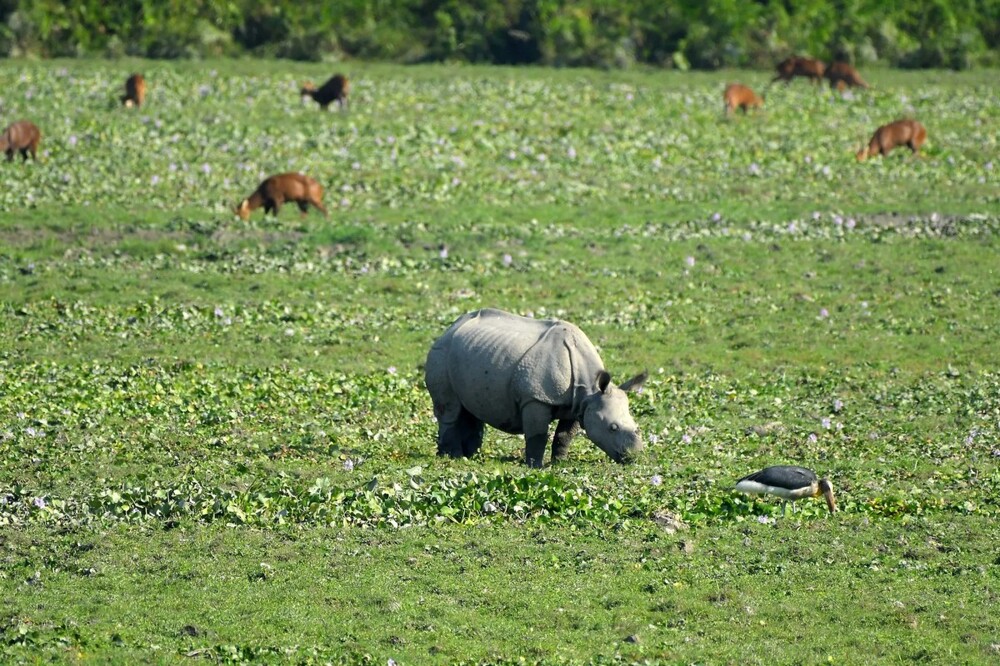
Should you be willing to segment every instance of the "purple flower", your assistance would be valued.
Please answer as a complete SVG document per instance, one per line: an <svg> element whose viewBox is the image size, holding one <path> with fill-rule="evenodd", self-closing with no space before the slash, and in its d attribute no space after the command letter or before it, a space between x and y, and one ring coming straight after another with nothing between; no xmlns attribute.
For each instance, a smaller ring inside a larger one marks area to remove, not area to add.
<svg viewBox="0 0 1000 666"><path fill-rule="evenodd" d="M439 252L439 257L442 259L447 259L448 257L448 250L447 246L443 245L442 245Z"/></svg>
<svg viewBox="0 0 1000 666"><path fill-rule="evenodd" d="M353 471L355 465L354 461L348 458L344 461L343 466L344 470L349 471Z"/></svg>
<svg viewBox="0 0 1000 666"><path fill-rule="evenodd" d="M651 444L655 444L658 443L659 439L658 435L654 433L652 433L648 435L648 440Z"/></svg>
<svg viewBox="0 0 1000 666"><path fill-rule="evenodd" d="M711 216L711 220L714 222L718 222L722 219L721 213L717 212L716 212Z"/></svg>
<svg viewBox="0 0 1000 666"><path fill-rule="evenodd" d="M511 255L509 253L505 253L502 258L502 262L505 267L507 267L511 266L513 260Z"/></svg>
<svg viewBox="0 0 1000 666"><path fill-rule="evenodd" d="M757 517L757 522L761 524L768 524L772 521L765 515L761 515Z"/></svg>
<svg viewBox="0 0 1000 666"><path fill-rule="evenodd" d="M844 404L843 401L838 398L834 400L833 404L833 408L835 412L840 412L843 408Z"/></svg>
<svg viewBox="0 0 1000 666"><path fill-rule="evenodd" d="M761 169L759 165L754 161L749 167L749 173L752 175L760 175Z"/></svg>
<svg viewBox="0 0 1000 666"><path fill-rule="evenodd" d="M688 256L686 257L685 258L685 262L687 266L692 267L695 265L696 261L694 257L692 256Z"/></svg>
<svg viewBox="0 0 1000 666"><path fill-rule="evenodd" d="M46 503L43 497L35 497L33 500L33 505L39 509L43 509L46 507Z"/></svg>
<svg viewBox="0 0 1000 666"><path fill-rule="evenodd" d="M662 485L662 478L660 475L656 474L654 475L653 475L650 481L651 485L655 486L659 486Z"/></svg>
<svg viewBox="0 0 1000 666"><path fill-rule="evenodd" d="M826 417L825 417L821 420L821 424L824 429L829 429L831 426L831 419Z"/></svg>
<svg viewBox="0 0 1000 666"><path fill-rule="evenodd" d="M160 176L155 174L151 177L150 182L150 184L154 186L160 183Z"/></svg>
<svg viewBox="0 0 1000 666"><path fill-rule="evenodd" d="M822 318L828 318L829 316L829 311L825 308L821 308L819 312L819 317Z"/></svg>
<svg viewBox="0 0 1000 666"><path fill-rule="evenodd" d="M856 225L856 220L853 218L848 218L848 219L845 224L846 228L849 229L854 229Z"/></svg>
<svg viewBox="0 0 1000 666"><path fill-rule="evenodd" d="M818 442L818 438L816 434L811 432L808 438L809 443L814 444Z"/></svg>
<svg viewBox="0 0 1000 666"><path fill-rule="evenodd" d="M396 375L397 373L397 368L394 366L389 366L387 369L388 374L392 375Z"/></svg>
<svg viewBox="0 0 1000 666"><path fill-rule="evenodd" d="M30 426L25 429L26 434L31 437L35 437L37 434L37 432L35 428Z"/></svg>
<svg viewBox="0 0 1000 666"><path fill-rule="evenodd" d="M690 434L685 433L682 437L681 440L683 444L691 444L693 440L693 439Z"/></svg>
<svg viewBox="0 0 1000 666"><path fill-rule="evenodd" d="M567 157L570 159L575 159L577 156L577 152L574 147L570 146L567 150Z"/></svg>
<svg viewBox="0 0 1000 666"><path fill-rule="evenodd" d="M214 310L214 315L216 318L220 318L224 316L224 311L221 306L216 306Z"/></svg>
<svg viewBox="0 0 1000 666"><path fill-rule="evenodd" d="M203 173L208 174L212 172L211 166L207 163L203 163L201 169Z"/></svg>
<svg viewBox="0 0 1000 666"><path fill-rule="evenodd" d="M78 139L76 135L70 135L68 138L68 142L70 146L74 147L78 144Z"/></svg>

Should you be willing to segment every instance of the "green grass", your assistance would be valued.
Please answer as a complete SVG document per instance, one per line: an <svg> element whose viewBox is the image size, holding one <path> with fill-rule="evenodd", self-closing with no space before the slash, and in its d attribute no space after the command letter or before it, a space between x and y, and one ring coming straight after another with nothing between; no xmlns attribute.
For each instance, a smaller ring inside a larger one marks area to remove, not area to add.
<svg viewBox="0 0 1000 666"><path fill-rule="evenodd" d="M994 617L1000 578L994 527L1000 512L997 235L1000 219L995 72L865 72L876 90L841 99L802 83L770 90L764 113L725 120L719 99L726 80L765 83L765 72L683 73L349 65L355 88L351 113L325 115L296 99L296 81L328 76L330 67L292 63L8 62L0 64L6 117L31 117L42 127L45 156L37 163L0 164L0 656L0 662L217 663L632 663L990 663L1000 652L1000 626ZM569 460L535 472L522 467L523 439L489 431L480 457L456 461L435 458L435 425L420 368L430 343L460 314L485 305L573 321L589 334L616 378L648 367L652 378L630 403L649 445L637 464L617 467L581 436ZM805 502L783 519L778 504L733 494L735 479L776 462L808 465L833 479L841 512L828 518L821 502ZM324 183L330 216L236 219L231 209L266 173L301 168ZM859 165L851 154L878 124L913 113L928 126L930 142L921 160L901 154ZM149 106L136 114L113 105L121 79L138 68L151 84ZM667 513L688 527L675 533L661 526Z"/></svg>

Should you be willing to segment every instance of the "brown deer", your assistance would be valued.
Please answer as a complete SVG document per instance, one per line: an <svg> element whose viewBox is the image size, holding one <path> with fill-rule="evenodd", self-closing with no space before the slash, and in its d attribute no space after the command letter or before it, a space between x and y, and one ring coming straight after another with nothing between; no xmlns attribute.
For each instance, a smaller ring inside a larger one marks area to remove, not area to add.
<svg viewBox="0 0 1000 666"><path fill-rule="evenodd" d="M236 207L235 212L244 220L248 219L251 212L261 207L265 208L265 214L270 213L277 216L282 204L289 201L297 203L304 218L310 203L327 216L327 211L322 202L323 188L316 180L299 173L285 173L267 177L250 196L246 198Z"/></svg>
<svg viewBox="0 0 1000 666"><path fill-rule="evenodd" d="M835 62L826 68L825 77L829 80L831 89L843 90L846 86L859 87L867 89L871 87L861 77L855 68L846 62Z"/></svg>
<svg viewBox="0 0 1000 666"><path fill-rule="evenodd" d="M776 68L777 74L770 83L772 84L780 80L790 83L793 78L797 76L808 77L813 84L821 83L826 68L824 63L819 60L807 57L791 56L778 64Z"/></svg>
<svg viewBox="0 0 1000 666"><path fill-rule="evenodd" d="M729 83L724 91L723 96L726 116L730 116L738 108L745 113L751 108L759 108L763 105L764 101L763 97L756 95L753 90L746 86L738 83Z"/></svg>
<svg viewBox="0 0 1000 666"><path fill-rule="evenodd" d="M332 77L318 89L310 82L304 82L300 92L302 96L310 96L318 103L324 112L332 102L336 101L341 110L348 108L348 97L350 89L350 82L346 75L337 74Z"/></svg>
<svg viewBox="0 0 1000 666"><path fill-rule="evenodd" d="M904 145L909 147L915 156L918 152L919 148L925 143L927 134L923 125L916 120L908 119L901 119L879 127L874 133L868 145L860 150L856 155L858 162L862 161L868 157L879 155L886 155L895 147Z"/></svg>
<svg viewBox="0 0 1000 666"><path fill-rule="evenodd" d="M32 158L37 160L37 151L41 138L40 130L33 122L22 120L10 124L0 135L0 152L5 152L7 156L7 161L12 161L16 152L20 152L25 162L30 151Z"/></svg>
<svg viewBox="0 0 1000 666"><path fill-rule="evenodd" d="M121 99L122 104L128 108L134 107L141 107L144 102L146 91L146 83L142 74L138 73L134 73L125 81L125 94Z"/></svg>

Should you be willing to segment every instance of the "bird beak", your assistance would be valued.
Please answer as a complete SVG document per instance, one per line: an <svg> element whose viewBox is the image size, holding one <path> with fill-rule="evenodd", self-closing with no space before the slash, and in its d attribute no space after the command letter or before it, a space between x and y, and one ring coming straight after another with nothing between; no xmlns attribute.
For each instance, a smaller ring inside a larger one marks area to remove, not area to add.
<svg viewBox="0 0 1000 666"><path fill-rule="evenodd" d="M836 505L834 497L832 487L823 492L824 497L826 501L830 514L835 513L836 509Z"/></svg>

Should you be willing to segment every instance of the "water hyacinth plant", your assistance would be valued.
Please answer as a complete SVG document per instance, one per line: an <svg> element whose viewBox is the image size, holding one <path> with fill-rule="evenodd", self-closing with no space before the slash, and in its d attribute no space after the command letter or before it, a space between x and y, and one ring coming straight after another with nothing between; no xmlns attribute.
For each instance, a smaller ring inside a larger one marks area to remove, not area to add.
<svg viewBox="0 0 1000 666"><path fill-rule="evenodd" d="M40 124L49 157L5 166L0 201L0 592L0 663L160 661L388 663L643 663L836 660L986 662L993 657L994 524L998 516L1000 375L996 373L993 265L1000 222L989 130L999 124L992 75L872 71L874 90L845 99L800 84L773 89L764 114L725 123L717 100L728 75L348 64L354 84L350 112L323 115L298 99L300 81L329 77L329 65L288 62L128 62L151 83L141 113L120 108L121 65L108 62L10 61L0 67L5 111ZM635 367L654 369L642 392L628 396L646 448L633 466L620 468L578 437L565 460L528 471L521 438L489 430L479 456L463 461L435 457L437 426L421 370L431 341L462 313L485 306L578 323L587 332L616 380ZM806 464L836 484L839 512L806 503L783 519L777 503L733 493L736 478L771 464ZM236 218L232 208L267 175L292 169L308 173L325 187L331 215ZM900 112L900 94L927 123L929 138L922 160L896 155L859 168L852 155L871 128ZM738 73L758 88L771 72ZM861 585L877 584L881 595L857 595Z"/></svg>

